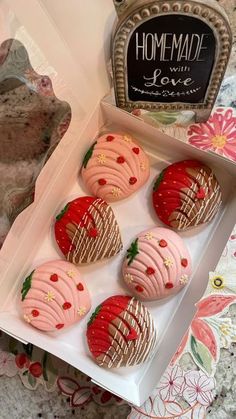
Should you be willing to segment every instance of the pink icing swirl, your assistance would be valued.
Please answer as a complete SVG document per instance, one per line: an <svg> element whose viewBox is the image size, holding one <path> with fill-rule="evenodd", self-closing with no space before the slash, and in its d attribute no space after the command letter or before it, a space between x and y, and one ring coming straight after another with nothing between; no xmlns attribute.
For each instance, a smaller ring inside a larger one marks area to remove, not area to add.
<svg viewBox="0 0 236 419"><path fill-rule="evenodd" d="M22 302L22 309L25 321L29 323L33 326L43 331L55 331L69 326L76 322L80 321L89 310L91 306L90 297L86 285L82 280L79 271L72 263L60 260L47 262L35 269L31 275L31 280L30 287L25 297Z"/></svg>
<svg viewBox="0 0 236 419"><path fill-rule="evenodd" d="M121 200L129 196L145 184L149 177L150 171L149 161L147 156L140 146L136 144L131 136L113 133L109 133L99 137L92 151L92 155L89 159L85 167L82 168L82 177L87 188L93 195L101 198L109 202Z"/></svg>
<svg viewBox="0 0 236 419"><path fill-rule="evenodd" d="M123 267L123 278L129 288L136 297L143 300L156 300L164 298L177 293L184 287L189 280L192 271L191 264L191 257L181 237L175 232L165 228L161 228L157 227L143 232L138 235L136 243L136 248L131 259L128 252L129 257L124 260Z"/></svg>

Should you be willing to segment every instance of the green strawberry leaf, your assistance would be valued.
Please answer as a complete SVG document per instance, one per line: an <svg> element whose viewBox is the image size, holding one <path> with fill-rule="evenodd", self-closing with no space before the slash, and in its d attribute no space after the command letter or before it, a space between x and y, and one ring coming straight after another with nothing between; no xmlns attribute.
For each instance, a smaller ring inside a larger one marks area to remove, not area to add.
<svg viewBox="0 0 236 419"><path fill-rule="evenodd" d="M97 306L95 310L92 314L87 324L88 326L92 324L95 319L100 311L102 307L102 305L98 305L100 306Z"/></svg>
<svg viewBox="0 0 236 419"><path fill-rule="evenodd" d="M94 148L97 143L96 141L89 149L85 155L83 161L82 165L85 169L87 166L88 162L92 156Z"/></svg>
<svg viewBox="0 0 236 419"><path fill-rule="evenodd" d="M29 373L28 376L28 381L31 387L34 388L36 384L36 379L33 375Z"/></svg>
<svg viewBox="0 0 236 419"><path fill-rule="evenodd" d="M56 220L59 221L67 211L69 207L69 203L67 203L67 204L56 217Z"/></svg>
<svg viewBox="0 0 236 419"><path fill-rule="evenodd" d="M133 261L135 258L138 253L139 255L138 246L138 238L133 242L132 242L130 247L127 251L128 266L129 265L133 262Z"/></svg>
<svg viewBox="0 0 236 419"><path fill-rule="evenodd" d="M193 357L194 360L201 370L202 370L208 374L212 374L212 369L213 359L210 352L207 347L197 340L195 338L192 334L191 336L190 343L191 349L191 353Z"/></svg>
<svg viewBox="0 0 236 419"><path fill-rule="evenodd" d="M157 179L154 184L153 191L156 192L162 181L164 176L165 170L163 170L160 174L158 178Z"/></svg>
<svg viewBox="0 0 236 419"><path fill-rule="evenodd" d="M34 272L34 269L31 273L24 281L21 292L22 296L22 301L24 300L27 294L31 287L32 276Z"/></svg>

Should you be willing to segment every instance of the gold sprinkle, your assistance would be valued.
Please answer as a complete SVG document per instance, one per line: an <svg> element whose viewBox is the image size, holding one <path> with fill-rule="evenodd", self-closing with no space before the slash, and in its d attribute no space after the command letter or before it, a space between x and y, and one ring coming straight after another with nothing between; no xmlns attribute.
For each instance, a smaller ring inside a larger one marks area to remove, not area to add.
<svg viewBox="0 0 236 419"><path fill-rule="evenodd" d="M79 310L78 308L77 312L79 316L83 316L86 312L86 308L82 306L83 307L79 307Z"/></svg>
<svg viewBox="0 0 236 419"><path fill-rule="evenodd" d="M144 162L141 162L140 164L140 168L142 171L146 170L146 166Z"/></svg>
<svg viewBox="0 0 236 419"><path fill-rule="evenodd" d="M106 162L106 158L105 154L99 154L97 157L97 162L100 164L104 164Z"/></svg>
<svg viewBox="0 0 236 419"><path fill-rule="evenodd" d="M52 302L55 298L55 296L52 291L49 291L45 294L44 299L48 302Z"/></svg>
<svg viewBox="0 0 236 419"><path fill-rule="evenodd" d="M31 323L31 320L29 316L25 314L24 315L24 319L27 323Z"/></svg>
<svg viewBox="0 0 236 419"><path fill-rule="evenodd" d="M134 280L132 275L128 273L126 274L125 275L125 281L128 283L132 283L133 281Z"/></svg>
<svg viewBox="0 0 236 419"><path fill-rule="evenodd" d="M74 278L76 275L77 274L73 271L67 271L67 275L71 278Z"/></svg>
<svg viewBox="0 0 236 419"><path fill-rule="evenodd" d="M173 265L173 260L170 258L165 258L163 262L166 267L172 267Z"/></svg>
<svg viewBox="0 0 236 419"><path fill-rule="evenodd" d="M152 233L150 232L149 232L145 234L145 239L148 240L152 240L154 237Z"/></svg>
<svg viewBox="0 0 236 419"><path fill-rule="evenodd" d="M188 276L184 274L184 275L181 276L180 281L181 284L187 284L189 279Z"/></svg>
<svg viewBox="0 0 236 419"><path fill-rule="evenodd" d="M111 192L113 193L111 194L115 197L119 197L121 194L121 189L117 187L114 187Z"/></svg>
<svg viewBox="0 0 236 419"><path fill-rule="evenodd" d="M123 138L123 140L127 142L127 143L131 143L132 141L132 137L128 135L124 135Z"/></svg>

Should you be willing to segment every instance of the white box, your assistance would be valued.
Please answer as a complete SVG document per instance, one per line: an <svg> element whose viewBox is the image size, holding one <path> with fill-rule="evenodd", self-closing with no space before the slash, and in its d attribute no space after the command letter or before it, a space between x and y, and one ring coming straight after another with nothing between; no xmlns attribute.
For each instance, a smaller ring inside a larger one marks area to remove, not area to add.
<svg viewBox="0 0 236 419"><path fill-rule="evenodd" d="M38 179L36 192L36 201L30 209L19 215L4 246L1 255L1 265L0 328L20 340L30 342L63 359L91 377L94 382L136 405L141 405L149 396L168 364L192 318L195 310L194 303L200 299L206 287L209 271L214 270L235 223L236 202L235 189L236 165L216 155L210 155L160 133L154 128L121 110L104 103L96 109L83 133L79 137L75 131L77 126L75 118L68 131ZM96 135L104 126L133 134L149 154L152 167L150 181L140 191L128 199L112 204L120 227L125 250L113 259L80 268L91 294L93 309L108 296L119 293L126 294L127 290L120 279L120 265L130 241L139 232L154 225L161 224L149 209L153 178L170 162L188 158L196 158L210 165L214 170L222 186L224 202L220 211L211 223L186 232L180 233L190 250L192 256L194 273L189 284L181 293L169 300L161 302L145 303L152 314L159 332L159 340L156 353L152 360L145 364L139 366L108 370L98 367L92 359L87 348L85 333L88 316L78 324L65 331L45 334L34 329L23 321L19 307L20 291L24 277L36 266L43 262L60 256L52 232L53 219L65 202L71 198L87 194L77 174L84 154ZM40 201L37 198L37 188L41 191ZM18 238L17 234L21 229L24 222L24 228Z"/></svg>

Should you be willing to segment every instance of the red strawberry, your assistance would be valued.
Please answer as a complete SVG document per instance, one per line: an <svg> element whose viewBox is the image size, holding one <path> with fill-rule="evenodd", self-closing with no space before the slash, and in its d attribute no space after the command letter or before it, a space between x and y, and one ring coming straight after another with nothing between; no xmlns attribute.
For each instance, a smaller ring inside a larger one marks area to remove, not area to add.
<svg viewBox="0 0 236 419"><path fill-rule="evenodd" d="M184 203L186 208L191 205L196 205L192 199L190 198L193 187L199 187L197 179L197 175L202 168L207 173L208 168L198 161L190 160L185 161L178 162L169 166L161 172L154 185L153 194L153 206L159 218L166 224L173 227L178 228L179 220L175 218L180 210ZM202 187L196 195L196 196L201 199L206 195ZM193 215L194 211L192 211Z"/></svg>
<svg viewBox="0 0 236 419"><path fill-rule="evenodd" d="M108 351L111 343L109 335L109 326L111 322L115 319L124 311L125 311L132 297L124 296L115 296L107 299L102 304L98 306L92 315L88 323L87 333L87 337L89 346L91 352L95 358L99 356L101 351L97 350L102 346L102 351L104 352ZM102 336L101 342L99 342L99 348L97 346L96 342L99 336ZM97 333L99 328L99 334Z"/></svg>
<svg viewBox="0 0 236 419"><path fill-rule="evenodd" d="M137 147L133 147L135 148L132 148L132 151L136 154L138 155L140 151L141 150Z"/></svg>
<svg viewBox="0 0 236 419"><path fill-rule="evenodd" d="M60 248L64 255L67 255L71 247L71 241L68 235L67 230L67 225L73 221L74 223L79 225L82 221L83 217L84 219L87 214L87 220L84 226L85 228L92 222L91 215L87 213L88 208L91 206L96 199L95 197L82 197L74 200L68 203L61 212L57 215L56 219L55 228L55 234L57 242Z"/></svg>
<svg viewBox="0 0 236 419"><path fill-rule="evenodd" d="M99 260L102 258L113 256L121 250L122 244L120 234L114 214L110 206L105 201L100 198L86 196L87 197L78 198L68 203L58 216L57 215L54 228L56 240L59 247L62 252L66 257L67 260L76 264L87 263L86 248L90 248L95 251L91 251L93 259L92 262ZM104 256L103 246L100 246L100 240L103 241L108 232L113 235L114 239L111 252L111 247L108 248L106 253ZM76 246L80 248L81 252L75 252ZM107 217L109 221L105 223L105 217ZM102 226L102 229L98 229L97 225ZM99 235L99 240L93 240L98 237ZM87 241L88 237L92 240Z"/></svg>

